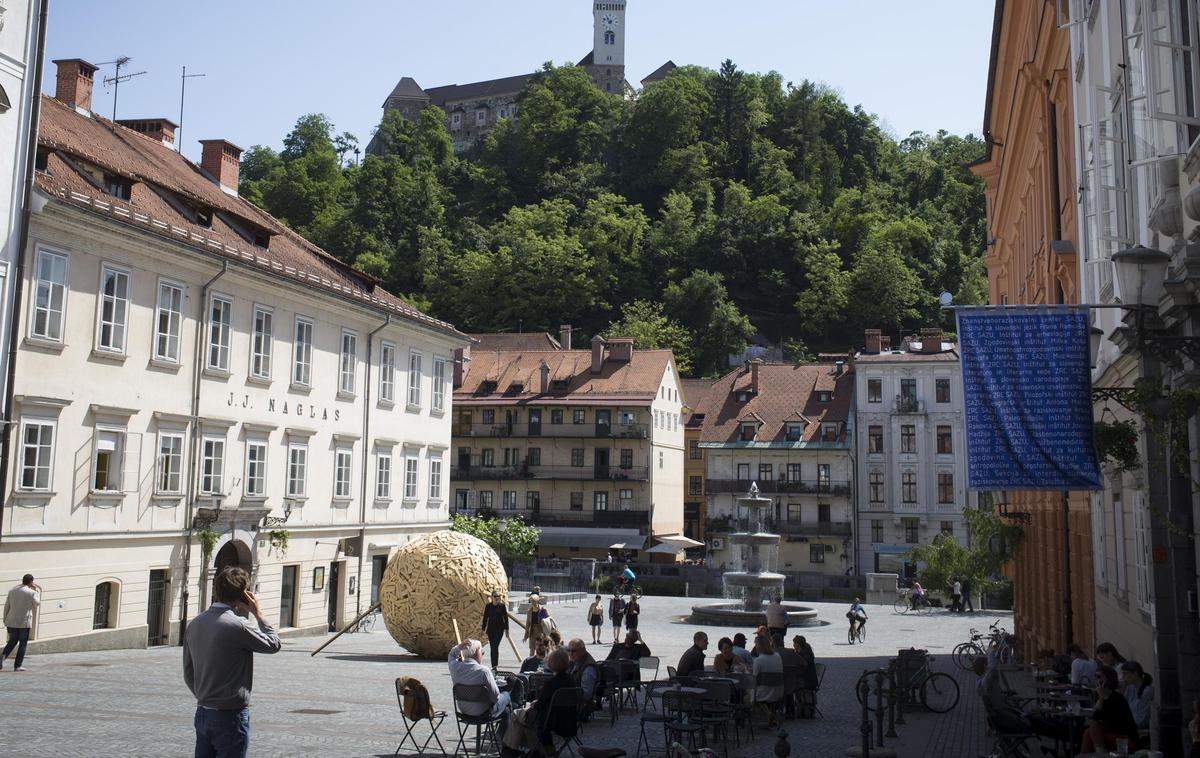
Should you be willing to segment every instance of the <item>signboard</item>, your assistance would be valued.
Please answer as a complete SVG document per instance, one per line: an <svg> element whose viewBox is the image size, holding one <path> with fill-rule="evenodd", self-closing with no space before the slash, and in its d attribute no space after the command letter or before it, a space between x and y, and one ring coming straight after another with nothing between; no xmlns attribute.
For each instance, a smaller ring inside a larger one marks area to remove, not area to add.
<svg viewBox="0 0 1200 758"><path fill-rule="evenodd" d="M961 346L969 488L981 490L1094 490L1103 488L1094 442L1090 374L1089 320L1085 309L1034 309L1017 308L958 312L958 332Z"/></svg>

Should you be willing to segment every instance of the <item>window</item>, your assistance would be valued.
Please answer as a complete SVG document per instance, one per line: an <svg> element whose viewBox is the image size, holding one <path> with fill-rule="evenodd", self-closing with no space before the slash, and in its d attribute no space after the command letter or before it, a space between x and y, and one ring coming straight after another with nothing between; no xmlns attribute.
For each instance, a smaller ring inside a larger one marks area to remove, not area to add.
<svg viewBox="0 0 1200 758"><path fill-rule="evenodd" d="M463 512L467 510L470 497L470 490L458 489L455 492L455 512Z"/></svg>
<svg viewBox="0 0 1200 758"><path fill-rule="evenodd" d="M440 452L439 454L430 457L429 462L429 493L428 498L430 502L440 502L442 499L442 470L443 462Z"/></svg>
<svg viewBox="0 0 1200 758"><path fill-rule="evenodd" d="M572 491L570 494L570 510L575 511L581 511L583 505L584 493L581 491Z"/></svg>
<svg viewBox="0 0 1200 758"><path fill-rule="evenodd" d="M223 468L225 448L225 439L217 437L204 437L202 445L202 457L200 490L202 494L211 495L223 495Z"/></svg>
<svg viewBox="0 0 1200 758"><path fill-rule="evenodd" d="M884 453L883 442L883 430L881 425L872 425L868 427L868 453Z"/></svg>
<svg viewBox="0 0 1200 758"><path fill-rule="evenodd" d="M827 523L831 520L831 506L828 504L818 504L818 522Z"/></svg>
<svg viewBox="0 0 1200 758"><path fill-rule="evenodd" d="M445 408L446 362L445 358L435 356L433 366L432 410L436 412L443 412Z"/></svg>
<svg viewBox="0 0 1200 758"><path fill-rule="evenodd" d="M937 427L937 452L940 454L953 454L952 434L951 427L947 425L941 425Z"/></svg>
<svg viewBox="0 0 1200 758"><path fill-rule="evenodd" d="M495 451L491 448L486 448L481 450L481 465L484 467L494 467L495 463Z"/></svg>
<svg viewBox="0 0 1200 758"><path fill-rule="evenodd" d="M246 450L245 496L250 497L266 497L266 475L267 447L266 443L260 440L247 441Z"/></svg>
<svg viewBox="0 0 1200 758"><path fill-rule="evenodd" d="M867 380L868 393L868 403L880 403L882 399L882 381L878 378L872 378Z"/></svg>
<svg viewBox="0 0 1200 758"><path fill-rule="evenodd" d="M818 391L816 394L816 401L820 403L827 403L831 401L831 397L832 393L829 391Z"/></svg>
<svg viewBox="0 0 1200 758"><path fill-rule="evenodd" d="M884 474L880 471L871 471L869 474L869 502L874 503L882 503L884 499Z"/></svg>
<svg viewBox="0 0 1200 758"><path fill-rule="evenodd" d="M608 511L608 497L609 493L604 491L598 491L593 493L593 507L595 511Z"/></svg>
<svg viewBox="0 0 1200 758"><path fill-rule="evenodd" d="M407 402L410 407L419 407L421 402L421 386L422 354L411 350L410 355L408 378L408 397Z"/></svg>
<svg viewBox="0 0 1200 758"><path fill-rule="evenodd" d="M917 395L915 379L900 379L901 399L907 402L916 400Z"/></svg>
<svg viewBox="0 0 1200 758"><path fill-rule="evenodd" d="M314 327L313 322L298 316L295 322L295 335L293 351L293 363L292 382L297 385L307 387L311 385L313 334Z"/></svg>
<svg viewBox="0 0 1200 758"><path fill-rule="evenodd" d="M919 520L915 518L904 518L902 521L905 542L909 544L917 544L919 541Z"/></svg>
<svg viewBox="0 0 1200 758"><path fill-rule="evenodd" d="M335 452L334 491L333 495L334 499L351 499L352 462L352 451L348 448L337 448Z"/></svg>
<svg viewBox="0 0 1200 758"><path fill-rule="evenodd" d="M952 521L944 520L940 522L940 533L948 535L953 536L954 532L954 526Z"/></svg>
<svg viewBox="0 0 1200 758"><path fill-rule="evenodd" d="M946 377L939 377L935 379L935 401L942 404L951 402L950 395L950 379Z"/></svg>
<svg viewBox="0 0 1200 758"><path fill-rule="evenodd" d="M818 489L823 492L828 492L831 486L830 475L830 464L818 464Z"/></svg>
<svg viewBox="0 0 1200 758"><path fill-rule="evenodd" d="M501 511L512 511L517 509L517 493L514 491L502 491L502 500Z"/></svg>
<svg viewBox="0 0 1200 758"><path fill-rule="evenodd" d="M742 481L750 481L750 463L737 463L736 468L737 480Z"/></svg>
<svg viewBox="0 0 1200 758"><path fill-rule="evenodd" d="M954 484L952 472L938 472L938 502L942 504L952 504L954 501Z"/></svg>
<svg viewBox="0 0 1200 758"><path fill-rule="evenodd" d="M1126 533L1126 521L1122 492L1112 492L1113 514L1113 540L1115 556L1115 575L1116 593L1119 599L1125 599L1127 592Z"/></svg>
<svg viewBox="0 0 1200 758"><path fill-rule="evenodd" d="M396 349L393 344L385 342L381 344L379 394L381 402L388 403L394 403L395 383L395 369Z"/></svg>
<svg viewBox="0 0 1200 758"><path fill-rule="evenodd" d="M773 464L762 464L760 463L758 467L758 481L763 482L773 481Z"/></svg>
<svg viewBox="0 0 1200 758"><path fill-rule="evenodd" d="M481 126L486 124L487 117L487 113L485 109L481 109L476 111L476 123Z"/></svg>
<svg viewBox="0 0 1200 758"><path fill-rule="evenodd" d="M206 364L207 368L224 372L229 371L232 302L222 297L213 296L210 302L209 317L208 351Z"/></svg>
<svg viewBox="0 0 1200 758"><path fill-rule="evenodd" d="M879 543L883 542L883 522L880 520L873 520L870 522L871 536L871 541L875 543Z"/></svg>
<svg viewBox="0 0 1200 758"><path fill-rule="evenodd" d="M391 500L391 475L392 453L390 449L386 451L380 451L376 453L376 463L375 498L378 500Z"/></svg>
<svg viewBox="0 0 1200 758"><path fill-rule="evenodd" d="M21 480L20 489L28 491L49 491L51 486L51 471L53 451L54 426L51 422L35 421L24 421L22 429L21 439L22 449Z"/></svg>
<svg viewBox="0 0 1200 758"><path fill-rule="evenodd" d="M273 315L270 310L256 305L253 314L253 328L250 371L252 376L263 379L270 379L273 344Z"/></svg>
<svg viewBox="0 0 1200 758"><path fill-rule="evenodd" d="M838 441L840 434L840 427L838 423L828 423L822 425L822 440L826 442L834 442Z"/></svg>
<svg viewBox="0 0 1200 758"><path fill-rule="evenodd" d="M916 444L915 425L901 425L901 453L916 453Z"/></svg>
<svg viewBox="0 0 1200 758"><path fill-rule="evenodd" d="M604 36L604 45L615 45L615 33L612 31L605 31Z"/></svg>
<svg viewBox="0 0 1200 758"><path fill-rule="evenodd" d="M97 584L95 588L93 612L93 629L104 629L115 628L119 598L119 585L115 582L107 581Z"/></svg>
<svg viewBox="0 0 1200 758"><path fill-rule="evenodd" d="M288 467L286 493L288 497L297 498L307 497L307 457L308 449L306 444L298 443L291 443L288 449Z"/></svg>
<svg viewBox="0 0 1200 758"><path fill-rule="evenodd" d="M526 463L530 466L541 466L541 448L536 447L532 447L527 450Z"/></svg>
<svg viewBox="0 0 1200 758"><path fill-rule="evenodd" d="M353 396L356 390L357 350L357 336L355 332L348 330L342 330L339 370L339 392Z"/></svg>
<svg viewBox="0 0 1200 758"><path fill-rule="evenodd" d="M660 469L664 468L664 464L665 454L660 450L658 458L658 465Z"/></svg>
<svg viewBox="0 0 1200 758"><path fill-rule="evenodd" d="M479 491L479 509L493 510L494 506L494 493L491 491Z"/></svg>
<svg viewBox="0 0 1200 758"><path fill-rule="evenodd" d="M740 433L740 439L743 441L751 441L755 440L757 431L757 424L753 422L741 424Z"/></svg>
<svg viewBox="0 0 1200 758"><path fill-rule="evenodd" d="M481 412L481 422L485 425L491 425L495 424L495 409L486 409Z"/></svg>
<svg viewBox="0 0 1200 758"><path fill-rule="evenodd" d="M620 468L625 469L631 469L633 466L633 449L620 449Z"/></svg>
<svg viewBox="0 0 1200 758"><path fill-rule="evenodd" d="M536 491L527 491L526 496L526 509L530 511L540 511L540 492Z"/></svg>
<svg viewBox="0 0 1200 758"><path fill-rule="evenodd" d="M902 499L904 503L917 503L917 494L916 474L912 471L902 472Z"/></svg>
<svg viewBox="0 0 1200 758"><path fill-rule="evenodd" d="M787 442L799 442L803 440L804 425L800 423L787 423L785 429L785 437Z"/></svg>
<svg viewBox="0 0 1200 758"><path fill-rule="evenodd" d="M96 341L96 349L101 351L119 353L125 352L128 313L130 276L127 271L116 269L106 264L101 267L99 311Z"/></svg>
<svg viewBox="0 0 1200 758"><path fill-rule="evenodd" d="M68 259L65 255L39 250L38 254L34 295L31 305L33 312L31 320L31 337L59 342L63 342L63 330L68 278Z"/></svg>
<svg viewBox="0 0 1200 758"><path fill-rule="evenodd" d="M408 500L414 500L418 498L419 461L416 452L406 454L405 459L404 499Z"/></svg>
<svg viewBox="0 0 1200 758"><path fill-rule="evenodd" d="M810 543L809 548L810 549L809 562L816 564L823 564L825 561L825 545L820 543Z"/></svg>
<svg viewBox="0 0 1200 758"><path fill-rule="evenodd" d="M183 289L175 284L163 281L159 285L156 309L154 355L156 360L178 363L180 359Z"/></svg>
<svg viewBox="0 0 1200 758"><path fill-rule="evenodd" d="M1151 592L1150 550L1149 515L1147 511L1145 492L1134 492L1133 502L1134 536L1135 589L1139 608L1147 612L1151 612L1154 604Z"/></svg>
<svg viewBox="0 0 1200 758"><path fill-rule="evenodd" d="M582 409L575 409L573 412L573 424L578 425L586 424L586 410Z"/></svg>
<svg viewBox="0 0 1200 758"><path fill-rule="evenodd" d="M164 433L159 434L158 452L156 462L156 492L162 494L182 494L182 453L184 436L180 433Z"/></svg>
<svg viewBox="0 0 1200 758"><path fill-rule="evenodd" d="M692 460L703 460L703 452L699 446L699 440L692 439L689 443L689 458Z"/></svg>
<svg viewBox="0 0 1200 758"><path fill-rule="evenodd" d="M703 495L703 476L693 475L689 477L689 486L688 495Z"/></svg>
<svg viewBox="0 0 1200 758"><path fill-rule="evenodd" d="M802 467L800 463L787 463L787 480L790 482L800 482L802 478Z"/></svg>
<svg viewBox="0 0 1200 758"><path fill-rule="evenodd" d="M563 424L564 414L562 409L551 409L551 424L558 425Z"/></svg>

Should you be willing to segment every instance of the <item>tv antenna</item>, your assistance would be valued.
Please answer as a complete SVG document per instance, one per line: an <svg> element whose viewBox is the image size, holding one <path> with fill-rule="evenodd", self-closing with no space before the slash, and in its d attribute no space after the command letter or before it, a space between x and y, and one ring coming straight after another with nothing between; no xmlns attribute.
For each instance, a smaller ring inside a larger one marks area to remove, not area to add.
<svg viewBox="0 0 1200 758"><path fill-rule="evenodd" d="M186 86L186 82L188 78L196 78L205 77L207 74L187 74L186 70L186 66L183 66L181 76L180 114L176 140L177 152L181 153L184 106Z"/></svg>
<svg viewBox="0 0 1200 758"><path fill-rule="evenodd" d="M121 68L129 63L133 60L127 56L120 56L116 60L102 63L98 65L115 64L115 71L113 76L104 78L102 83L106 86L112 84L114 89L113 94L113 111L112 120L116 122L118 92L120 83L147 73L146 71L142 71L134 73L121 75Z"/></svg>

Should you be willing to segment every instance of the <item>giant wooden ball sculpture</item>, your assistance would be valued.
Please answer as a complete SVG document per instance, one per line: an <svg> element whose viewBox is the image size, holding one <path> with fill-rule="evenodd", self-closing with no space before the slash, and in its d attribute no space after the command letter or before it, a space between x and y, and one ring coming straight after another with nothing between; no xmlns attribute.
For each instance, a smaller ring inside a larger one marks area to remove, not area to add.
<svg viewBox="0 0 1200 758"><path fill-rule="evenodd" d="M397 551L388 562L380 588L383 619L390 634L404 648L426 658L444 658L456 643L452 619L457 619L460 631L466 637L479 638L479 627L483 609L493 591L499 590L507 597L508 581L503 565L494 551L480 539L459 532L439 531L412 541Z"/></svg>

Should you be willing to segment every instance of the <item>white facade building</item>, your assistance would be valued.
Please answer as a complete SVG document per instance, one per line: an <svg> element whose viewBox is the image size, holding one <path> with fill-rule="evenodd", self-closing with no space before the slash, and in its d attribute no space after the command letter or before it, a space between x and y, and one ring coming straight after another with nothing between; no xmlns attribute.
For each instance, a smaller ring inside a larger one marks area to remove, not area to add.
<svg viewBox="0 0 1200 758"><path fill-rule="evenodd" d="M57 99L43 98L37 205L29 243L14 403L14 442L0 537L0 580L11 583L30 571L45 590L33 635L44 650L161 645L177 640L181 624L207 607L212 570L234 563L250 570L266 615L285 630L338 628L369 606L390 550L447 522L453 351L467 343L465 335L403 303L236 196L238 148L224 141L206 141L202 166L195 166L160 141L88 113L88 98L71 82L92 72L83 61L62 61Z"/></svg>
<svg viewBox="0 0 1200 758"><path fill-rule="evenodd" d="M928 544L940 533L951 534L965 545L968 539L961 509L968 503L961 375L959 357L953 343L943 343L941 330L922 330L922 342L891 351L890 341L877 330L867 330L865 349L856 356L855 387L858 573L883 572L911 576L913 567L905 565L904 556L916 544Z"/></svg>

